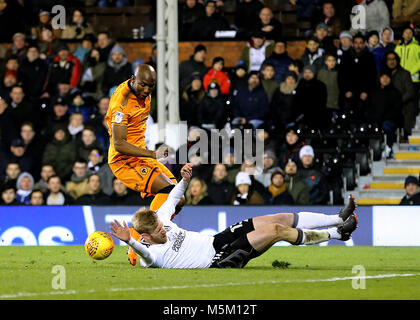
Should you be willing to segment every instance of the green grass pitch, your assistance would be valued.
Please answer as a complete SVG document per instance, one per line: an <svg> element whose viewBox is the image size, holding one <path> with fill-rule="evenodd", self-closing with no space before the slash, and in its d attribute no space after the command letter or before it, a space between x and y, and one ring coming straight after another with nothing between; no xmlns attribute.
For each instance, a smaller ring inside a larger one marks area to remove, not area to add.
<svg viewBox="0 0 420 320"><path fill-rule="evenodd" d="M321 247L317 246L295 247L274 247L260 257L252 261L243 269L214 269L186 270L146 269L129 265L126 258L126 247L117 247L108 259L101 261L94 261L85 254L83 246L53 247L0 247L0 300L7 299L135 299L148 300L152 299L165 300L223 300L332 299L420 299L420 247ZM66 278L65 289L54 290L51 285L55 275L52 271L54 265L64 265ZM366 271L365 289L352 289L352 283L362 283L349 277L357 276L351 271L354 265L363 265ZM275 260L290 263L288 268L272 267Z"/></svg>

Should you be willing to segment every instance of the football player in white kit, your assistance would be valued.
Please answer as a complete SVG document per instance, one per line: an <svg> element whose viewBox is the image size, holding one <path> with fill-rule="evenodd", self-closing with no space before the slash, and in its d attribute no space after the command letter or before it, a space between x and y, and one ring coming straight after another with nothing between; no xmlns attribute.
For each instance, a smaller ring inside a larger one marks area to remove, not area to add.
<svg viewBox="0 0 420 320"><path fill-rule="evenodd" d="M164 268L242 268L253 258L257 257L269 249L272 245L281 240L286 241L294 245L304 245L314 244L334 239L345 241L349 239L353 231L357 228L358 220L354 211L356 207L355 199L351 195L347 205L337 215L329 215L309 212L289 213L280 213L273 215L254 217L235 224L223 231L213 236L185 230L179 227L170 219L175 210L177 204L186 190L192 175L192 164L186 164L181 170L182 179L170 193L165 203L156 212L143 208L137 211L132 218L133 228L142 235L140 243L132 238L126 222L122 225L116 220L111 225L112 235L125 242L140 256L140 264L145 267ZM321 230L310 230L314 228L326 228L330 228Z"/></svg>

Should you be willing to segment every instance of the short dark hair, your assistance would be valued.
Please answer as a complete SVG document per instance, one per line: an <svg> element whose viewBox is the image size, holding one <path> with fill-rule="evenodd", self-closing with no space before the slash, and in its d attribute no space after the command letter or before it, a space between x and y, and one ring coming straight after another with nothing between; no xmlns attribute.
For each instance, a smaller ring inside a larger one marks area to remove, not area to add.
<svg viewBox="0 0 420 320"><path fill-rule="evenodd" d="M56 178L58 178L60 181L61 184L61 178L57 175L53 175L49 177L47 181L47 183L49 183L51 179Z"/></svg>
<svg viewBox="0 0 420 320"><path fill-rule="evenodd" d="M86 181L90 182L91 177L96 176L99 178L100 181L100 177L98 173L93 173L88 176L88 180Z"/></svg>
<svg viewBox="0 0 420 320"><path fill-rule="evenodd" d="M87 161L86 160L82 158L80 158L76 159L77 160L73 163L73 167L75 163L82 163L87 165Z"/></svg>
<svg viewBox="0 0 420 320"><path fill-rule="evenodd" d="M360 38L364 41L366 41L366 37L361 33L360 32L356 34L353 38L353 42L356 40L354 39Z"/></svg>

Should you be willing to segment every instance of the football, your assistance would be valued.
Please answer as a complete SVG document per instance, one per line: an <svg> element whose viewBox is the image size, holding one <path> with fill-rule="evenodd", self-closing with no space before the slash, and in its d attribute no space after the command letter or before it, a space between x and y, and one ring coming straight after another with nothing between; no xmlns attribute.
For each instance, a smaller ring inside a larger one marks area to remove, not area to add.
<svg viewBox="0 0 420 320"><path fill-rule="evenodd" d="M92 258L96 260L101 260L105 259L110 256L114 248L114 244L113 240L110 235L105 232L101 231L97 231L89 235L85 243L85 250L88 255Z"/></svg>

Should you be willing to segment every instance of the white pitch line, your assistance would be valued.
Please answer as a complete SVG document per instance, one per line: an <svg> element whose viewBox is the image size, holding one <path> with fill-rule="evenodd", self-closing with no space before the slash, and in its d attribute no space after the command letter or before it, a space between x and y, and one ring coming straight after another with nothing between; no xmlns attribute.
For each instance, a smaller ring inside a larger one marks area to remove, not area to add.
<svg viewBox="0 0 420 320"><path fill-rule="evenodd" d="M145 287L119 288L112 288L98 291L94 289L82 291L71 290L63 291L56 291L33 293L28 293L22 292L11 294L0 295L0 299L12 299L24 297L49 296L81 294L86 294L100 292L108 292L141 291L177 290L181 289L204 288L221 287L240 286L257 285L291 283L305 283L328 282L344 281L348 280L373 279L379 279L401 277L413 277L420 276L420 272L416 274L386 274L360 277L356 276L348 277L340 277L321 279L291 280L275 281L234 282L213 284L201 284L195 285L173 286Z"/></svg>

